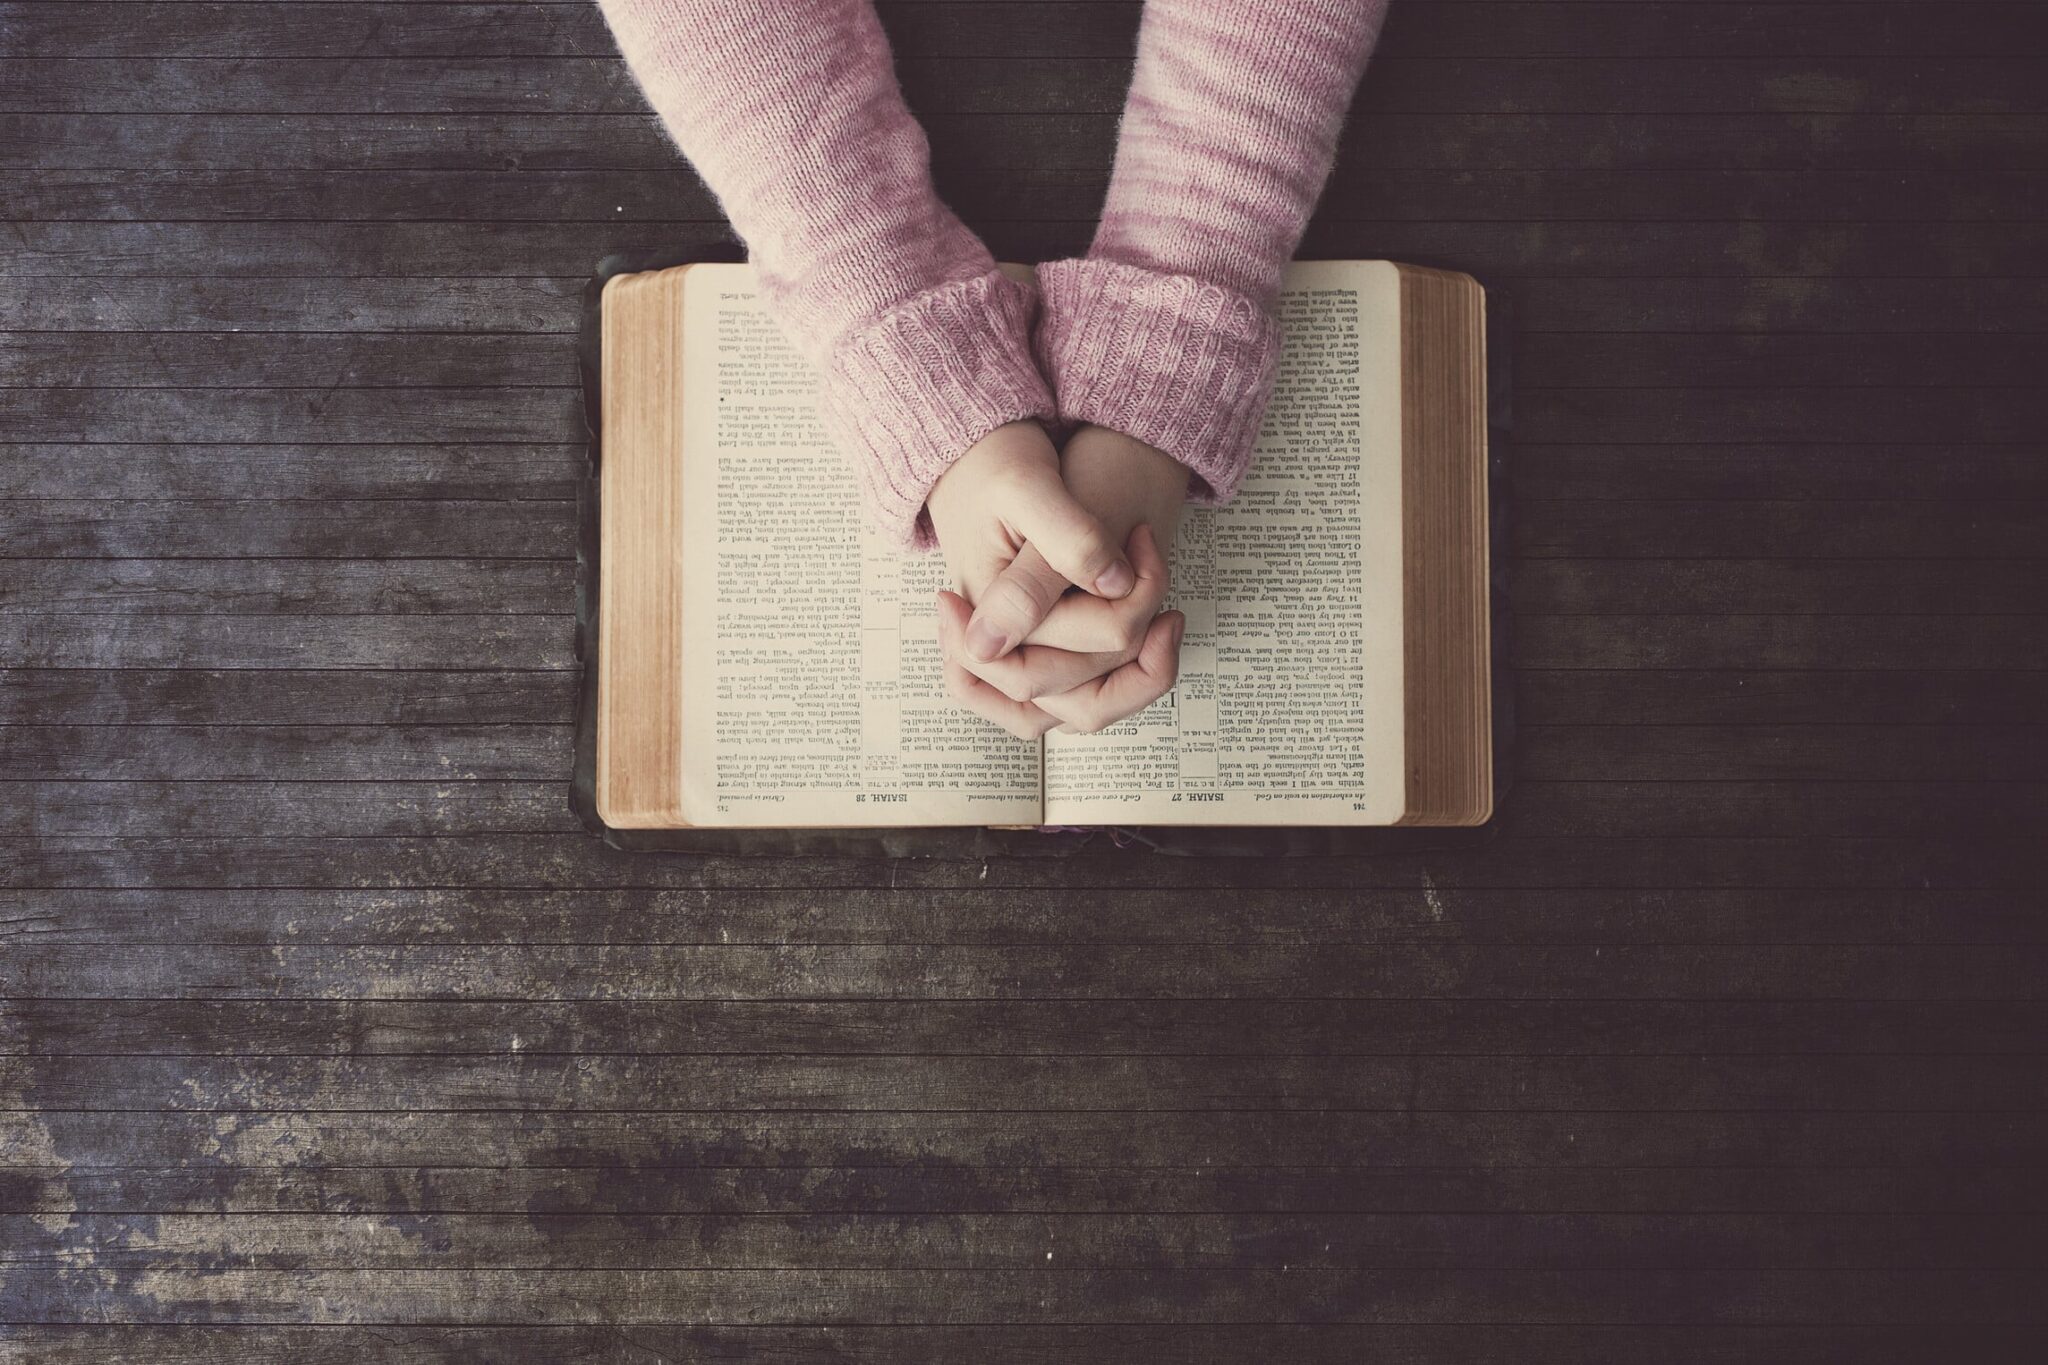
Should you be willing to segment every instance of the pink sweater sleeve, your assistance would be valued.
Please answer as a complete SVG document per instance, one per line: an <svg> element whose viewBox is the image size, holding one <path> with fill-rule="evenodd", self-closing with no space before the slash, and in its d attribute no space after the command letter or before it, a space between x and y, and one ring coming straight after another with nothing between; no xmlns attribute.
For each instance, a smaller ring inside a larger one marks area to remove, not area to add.
<svg viewBox="0 0 2048 1365"><path fill-rule="evenodd" d="M1242 480L1273 380L1280 336L1272 310L1279 284L1329 172L1347 106L1384 16L1387 0L1147 0L1105 213L1087 257L1041 267L1044 306L1036 344L1066 424L1091 423L1121 431L1165 451L1191 469L1191 494L1202 501L1227 501Z"/></svg>
<svg viewBox="0 0 2048 1365"><path fill-rule="evenodd" d="M1054 415L1054 402L1030 348L1037 291L999 275L987 249L937 197L930 179L928 144L901 97L885 35L866 0L599 0L629 66L670 133L722 204L759 271L766 303L802 349L822 367L824 418L835 443L852 458L871 514L892 537L907 544L927 537L919 525L927 493L945 469L981 436L1006 421Z"/></svg>

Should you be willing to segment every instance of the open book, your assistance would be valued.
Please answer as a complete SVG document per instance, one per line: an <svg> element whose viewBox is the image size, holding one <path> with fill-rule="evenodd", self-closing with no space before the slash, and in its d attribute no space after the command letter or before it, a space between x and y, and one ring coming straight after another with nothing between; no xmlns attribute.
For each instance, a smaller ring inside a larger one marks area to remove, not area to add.
<svg viewBox="0 0 2048 1365"><path fill-rule="evenodd" d="M615 828L1095 824L1321 825L1480 824L1492 811L1482 290L1467 276L1379 262L1296 263L1279 302L1287 340L1251 474L1228 508L1188 510L1171 557L1171 602L1188 616L1176 688L1142 713L1101 733L1024 742L957 708L943 694L933 595L947 583L939 556L905 556L863 528L854 482L815 416L815 377L758 304L750 266L705 263L611 278L602 294L597 810Z"/></svg>

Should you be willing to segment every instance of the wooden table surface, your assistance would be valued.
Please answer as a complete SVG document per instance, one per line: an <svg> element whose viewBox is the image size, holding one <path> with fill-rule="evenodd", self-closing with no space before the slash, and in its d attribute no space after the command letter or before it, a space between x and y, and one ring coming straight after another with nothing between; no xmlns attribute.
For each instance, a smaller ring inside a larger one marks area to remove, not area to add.
<svg viewBox="0 0 2048 1365"><path fill-rule="evenodd" d="M720 241L717 208L668 147L588 3L83 3L0 3L0 1098L0 1359L42 1362L1357 1362L2040 1360L2048 1142L2043 1076L2048 289L2048 5L1399 0L1306 256L1396 256L1479 273L1515 310L1511 556L1518 785L1484 845L1344 860L779 860L622 856L585 835L567 810L579 404L571 346L583 283L603 255ZM1078 251L1102 194L1138 10L1130 3L888 3L883 8L948 195L1008 258Z"/></svg>

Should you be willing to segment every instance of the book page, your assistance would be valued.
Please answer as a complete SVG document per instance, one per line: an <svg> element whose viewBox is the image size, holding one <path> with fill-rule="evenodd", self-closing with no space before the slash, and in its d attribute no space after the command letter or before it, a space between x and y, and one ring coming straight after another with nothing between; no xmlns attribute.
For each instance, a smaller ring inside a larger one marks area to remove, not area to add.
<svg viewBox="0 0 2048 1365"><path fill-rule="evenodd" d="M950 702L944 695L933 594L947 583L938 555L906 556L864 525L855 477L828 441L816 410L816 375L758 305L751 267L740 265L693 266L684 290L683 653L684 810L691 824L813 826L1036 824L1041 818L1041 746L1016 739Z"/></svg>
<svg viewBox="0 0 2048 1365"><path fill-rule="evenodd" d="M1047 736L1046 821L1057 824L1386 824L1404 810L1400 317L1399 272L1385 262L1311 262L1292 266L1279 304L1285 337L1276 390L1263 424L1250 474L1233 503L1222 509L1189 508L1175 544L1171 603L1188 614L1177 686L1146 711L1094 736Z"/></svg>

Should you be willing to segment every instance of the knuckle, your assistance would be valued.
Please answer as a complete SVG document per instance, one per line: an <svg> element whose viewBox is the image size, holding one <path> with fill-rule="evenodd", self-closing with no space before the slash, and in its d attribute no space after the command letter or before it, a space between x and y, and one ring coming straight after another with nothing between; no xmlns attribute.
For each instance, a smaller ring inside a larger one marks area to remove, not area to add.
<svg viewBox="0 0 2048 1365"><path fill-rule="evenodd" d="M993 585L983 606L989 611L1011 617L1039 617L1051 607L1053 598L1048 585L1040 583L1037 579L1018 574L1009 574L1000 579Z"/></svg>

